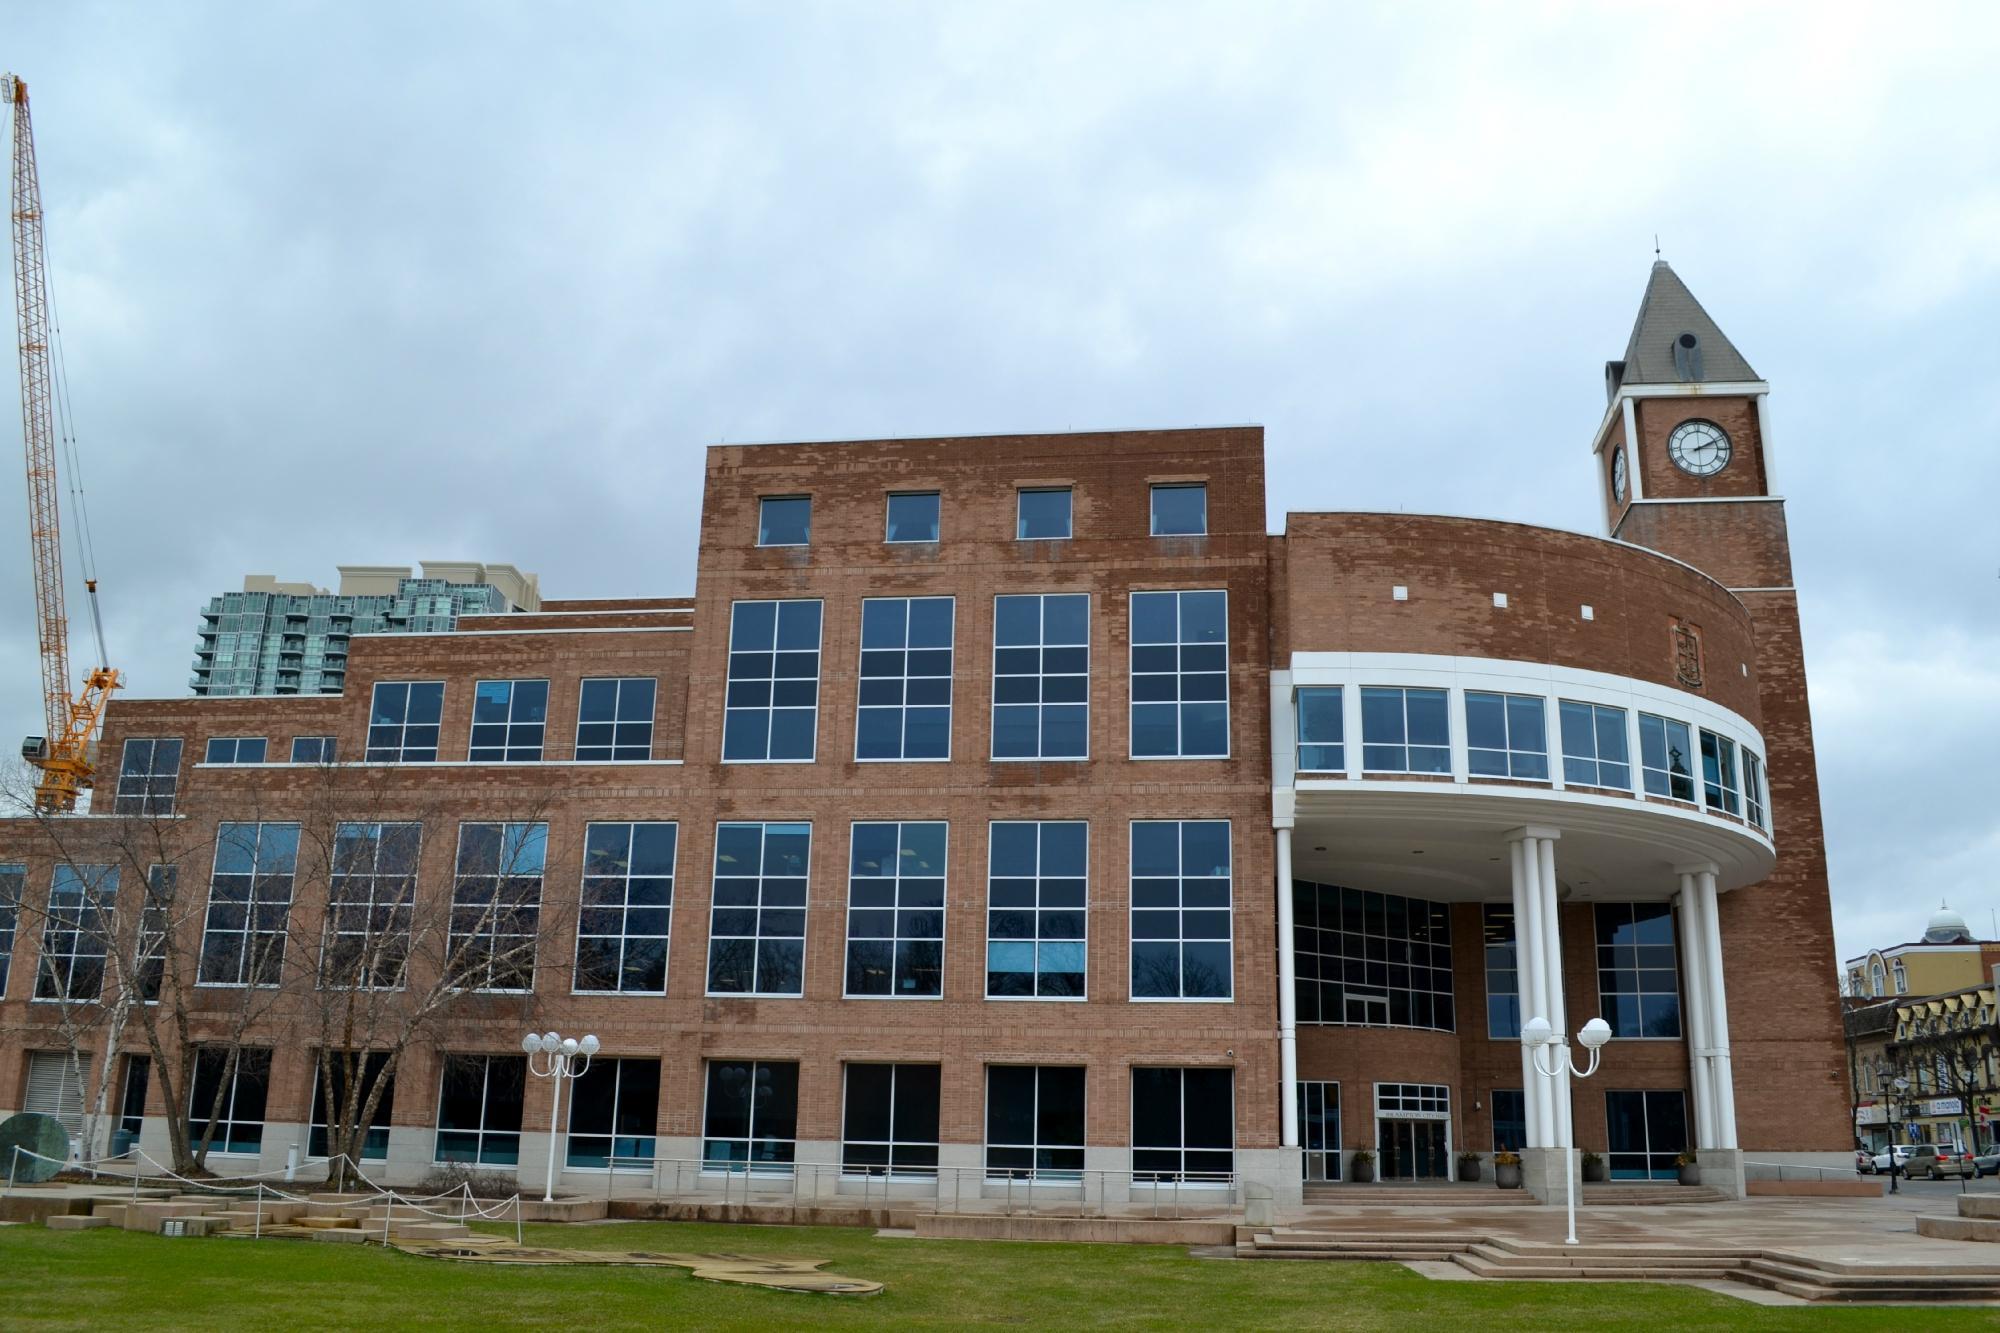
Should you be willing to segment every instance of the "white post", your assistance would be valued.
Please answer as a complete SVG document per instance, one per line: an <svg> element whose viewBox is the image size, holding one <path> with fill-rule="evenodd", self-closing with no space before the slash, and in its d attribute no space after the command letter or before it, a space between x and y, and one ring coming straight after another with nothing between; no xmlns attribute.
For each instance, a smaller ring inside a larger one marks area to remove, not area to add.
<svg viewBox="0 0 2000 1333"><path fill-rule="evenodd" d="M551 1079L554 1088L550 1130L544 1202L553 1202L553 1183L556 1171L557 1143L560 1120L561 1095L567 1061L558 1053L554 1058Z"/></svg>
<svg viewBox="0 0 2000 1333"><path fill-rule="evenodd" d="M1533 983L1534 937L1532 904L1525 890L1523 847L1520 839L1510 837L1509 848L1513 903L1518 1007L1522 1024L1538 1012ZM1523 1085L1524 1147L1544 1147L1540 1134L1539 1107L1543 1098L1543 1087L1534 1067L1530 1047L1522 1045Z"/></svg>
<svg viewBox="0 0 2000 1333"><path fill-rule="evenodd" d="M1713 1054L1712 1076L1714 1088L1717 1147L1734 1151L1738 1146L1736 1130L1726 995L1719 931L1719 916L1716 881L1717 868L1711 864L1698 873L1697 880L1701 902L1706 951L1708 1015Z"/></svg>
<svg viewBox="0 0 2000 1333"><path fill-rule="evenodd" d="M1640 467L1635 401L1631 396L1625 396L1622 406L1622 415L1625 428L1629 498L1636 501L1644 498L1644 485Z"/></svg>
<svg viewBox="0 0 2000 1333"><path fill-rule="evenodd" d="M1693 873L1681 872L1678 899L1681 920L1680 949L1683 966L1686 1018L1685 1033L1690 1055L1690 1068L1696 1119L1696 1148L1716 1147L1711 1086L1708 1062L1711 1043L1707 1020L1707 990L1705 945L1701 925L1701 911Z"/></svg>
<svg viewBox="0 0 2000 1333"><path fill-rule="evenodd" d="M1535 828L1524 842L1524 856L1536 857L1539 867L1537 881L1542 897L1541 925L1544 943L1544 983L1548 993L1547 1015L1557 1034L1567 1034L1564 976L1561 954L1560 905L1553 850L1558 831L1548 828ZM1566 1195L1570 1212L1572 1244L1574 1239L1574 1212L1577 1187L1571 1104L1570 1065L1566 1056L1553 1081L1554 1146L1562 1155Z"/></svg>
<svg viewBox="0 0 2000 1333"><path fill-rule="evenodd" d="M1543 936L1540 923L1542 902L1539 890L1539 858L1531 853L1524 830L1509 835L1511 867L1514 873L1518 900L1525 913L1516 920L1517 954L1524 1014L1538 1016L1546 1014L1547 999L1542 954ZM1525 1085L1533 1091L1524 1093L1528 1118L1528 1146L1540 1148L1554 1147L1549 1088L1537 1077Z"/></svg>
<svg viewBox="0 0 2000 1333"><path fill-rule="evenodd" d="M1287 823L1277 826L1276 875L1278 941L1279 1034L1281 1071L1281 1145L1289 1149L1300 1145L1296 1037L1296 980L1292 853L1293 828Z"/></svg>

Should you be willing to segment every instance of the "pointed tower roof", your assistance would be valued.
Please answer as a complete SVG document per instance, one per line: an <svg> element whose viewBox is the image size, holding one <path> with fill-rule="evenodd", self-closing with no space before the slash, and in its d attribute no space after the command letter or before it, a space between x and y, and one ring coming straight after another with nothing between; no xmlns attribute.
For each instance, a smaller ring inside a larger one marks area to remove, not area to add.
<svg viewBox="0 0 2000 1333"><path fill-rule="evenodd" d="M1665 260L1655 260L1623 360L1607 365L1607 381L1613 392L1621 384L1666 384L1690 382L1747 382L1760 378Z"/></svg>

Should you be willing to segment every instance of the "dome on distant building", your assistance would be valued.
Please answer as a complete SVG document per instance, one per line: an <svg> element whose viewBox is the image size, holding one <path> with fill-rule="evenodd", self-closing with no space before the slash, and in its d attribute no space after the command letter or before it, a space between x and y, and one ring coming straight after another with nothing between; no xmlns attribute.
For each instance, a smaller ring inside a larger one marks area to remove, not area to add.
<svg viewBox="0 0 2000 1333"><path fill-rule="evenodd" d="M1922 939L1926 943L1949 943L1972 942L1973 937L1963 916L1942 902L1940 908L1929 920Z"/></svg>

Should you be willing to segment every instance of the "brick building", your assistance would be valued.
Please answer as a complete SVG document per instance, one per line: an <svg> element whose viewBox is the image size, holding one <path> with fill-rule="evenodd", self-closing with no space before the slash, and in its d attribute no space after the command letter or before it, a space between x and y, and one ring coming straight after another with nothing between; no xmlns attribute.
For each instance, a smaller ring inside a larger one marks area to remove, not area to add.
<svg viewBox="0 0 2000 1333"><path fill-rule="evenodd" d="M18 893L0 1109L65 1099L58 1014L84 1015L126 970L185 998L186 1039L241 1054L198 1058L181 1084L231 1163L274 1165L320 1121L316 1053L399 1033L391 1094L370 1115L369 1153L405 1179L447 1159L541 1174L551 1148L549 1099L523 1072L523 1031L594 1032L603 1046L565 1113L562 1165L574 1186L619 1165L707 1161L711 1178L811 1164L815 1191L887 1170L906 1192L1018 1182L1116 1192L1235 1176L1289 1198L1371 1150L1384 1177L1452 1176L1459 1152L1522 1148L1539 1189L1566 1141L1607 1154L1614 1178L1656 1177L1688 1146L1726 1183L1742 1155L1844 1154L1851 1137L1813 750L1782 503L1772 492L1763 384L1665 265L1658 266L1593 440L1609 538L1486 520L1358 513L1292 514L1270 535L1259 427L710 448L693 597L543 602L538 612L461 619L453 632L355 638L343 695L118 701L106 721L95 814L0 829ZM88 1026L84 1098L102 1077L119 1131L158 1152L166 1082L146 1057L179 1049ZM133 970L84 956L71 903L114 868L125 921L148 881L179 893ZM1516 1039L1528 1017L1570 1029L1601 1013L1615 1030L1598 1075L1574 1088L1574 1127ZM212 737L265 737L273 763L197 763ZM370 930L405 941L392 958L352 961Z"/></svg>

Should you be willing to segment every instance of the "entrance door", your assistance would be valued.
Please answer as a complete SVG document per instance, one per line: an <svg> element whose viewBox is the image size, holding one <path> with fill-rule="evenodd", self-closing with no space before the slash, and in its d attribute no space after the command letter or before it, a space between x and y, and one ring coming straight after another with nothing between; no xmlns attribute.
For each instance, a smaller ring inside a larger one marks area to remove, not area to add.
<svg viewBox="0 0 2000 1333"><path fill-rule="evenodd" d="M1443 1122L1427 1120L1381 1120L1379 1124L1379 1157L1382 1180L1449 1179L1446 1126Z"/></svg>
<svg viewBox="0 0 2000 1333"><path fill-rule="evenodd" d="M1685 1099L1682 1091L1613 1091L1606 1092L1609 1176L1613 1179L1673 1179L1677 1174L1676 1158L1688 1145Z"/></svg>
<svg viewBox="0 0 2000 1333"><path fill-rule="evenodd" d="M1302 1082L1298 1084L1300 1140L1303 1150L1303 1176L1306 1181L1338 1181L1341 1177L1339 1084L1335 1082Z"/></svg>

